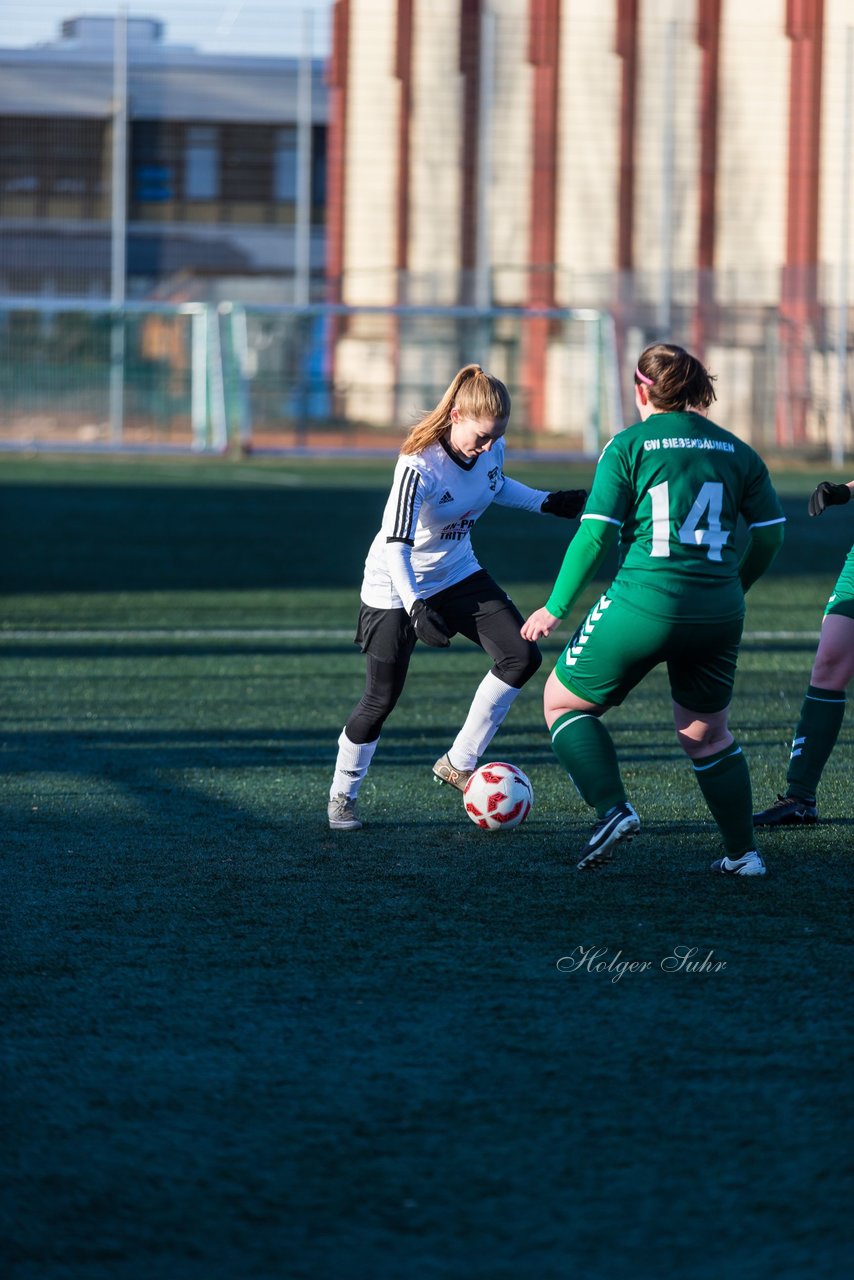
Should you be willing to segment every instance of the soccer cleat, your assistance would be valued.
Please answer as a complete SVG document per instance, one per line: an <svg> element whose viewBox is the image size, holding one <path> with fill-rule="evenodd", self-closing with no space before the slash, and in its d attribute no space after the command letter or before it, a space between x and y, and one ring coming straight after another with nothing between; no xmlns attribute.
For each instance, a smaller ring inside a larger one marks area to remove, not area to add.
<svg viewBox="0 0 854 1280"><path fill-rule="evenodd" d="M462 792L475 769L465 770L456 769L451 763L447 752L433 766L434 781L437 783L450 785Z"/></svg>
<svg viewBox="0 0 854 1280"><path fill-rule="evenodd" d="M330 830L355 830L363 828L363 824L355 815L355 798L340 792L328 802L327 812Z"/></svg>
<svg viewBox="0 0 854 1280"><path fill-rule="evenodd" d="M751 876L761 876L766 874L766 867L760 855L755 849L747 852L739 858L735 859L724 857L713 862L710 868L711 872L736 875Z"/></svg>
<svg viewBox="0 0 854 1280"><path fill-rule="evenodd" d="M810 803L795 797L778 795L777 800L765 810L752 816L754 826L806 825L816 823L818 819L816 802Z"/></svg>
<svg viewBox="0 0 854 1280"><path fill-rule="evenodd" d="M611 851L617 843L631 840L640 829L639 817L630 803L623 803L615 808L607 815L595 824L590 837L582 851L582 855L577 865L577 869L592 869L610 860Z"/></svg>

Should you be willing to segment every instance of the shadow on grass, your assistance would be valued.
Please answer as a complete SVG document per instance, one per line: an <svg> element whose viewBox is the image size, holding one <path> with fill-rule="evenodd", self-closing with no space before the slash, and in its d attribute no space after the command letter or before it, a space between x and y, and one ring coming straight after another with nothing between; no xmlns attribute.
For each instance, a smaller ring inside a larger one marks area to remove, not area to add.
<svg viewBox="0 0 854 1280"><path fill-rule="evenodd" d="M311 657L312 651L304 642L291 644L264 639L253 643L250 637L231 644L226 641L213 641L206 643L203 637L196 641L132 641L100 645L89 638L78 641L5 641L0 632L0 658L31 659L97 659L227 657ZM326 656L359 657L359 648L352 642L333 642L319 635L317 653ZM275 675L264 678L275 679Z"/></svg>
<svg viewBox="0 0 854 1280"><path fill-rule="evenodd" d="M0 537L5 550L0 567L0 589L12 593L209 590L352 587L357 592L365 554L380 523L386 489L326 486L321 472L315 481L274 489L250 488L237 484L200 487L184 484L0 483ZM577 529L576 522L533 519L528 513L489 509L479 523L475 542L484 563L503 581L530 581L532 565L558 568L567 542ZM784 500L789 522L788 541L770 573L813 577L818 565L834 575L851 542L850 522L840 519L808 520L804 502ZM606 580L613 568L610 559L602 575Z"/></svg>
<svg viewBox="0 0 854 1280"><path fill-rule="evenodd" d="M844 1034L844 924L822 876L776 873L760 886L715 882L704 868L710 821L651 822L626 857L599 875L573 874L568 859L586 822L575 817L558 831L536 820L507 839L480 833L462 817L455 797L418 784L419 803L389 804L362 833L329 833L314 790L323 732L312 731L315 758L306 760L304 730L99 730L5 735L3 759L9 771L2 869L6 1137L0 1157L9 1274L42 1280L143 1280L161 1274L186 1280L263 1280L292 1273L327 1280L416 1276L562 1277L570 1256L586 1275L622 1280L675 1272L687 1280L718 1274L821 1279L840 1273L847 1190L839 1177L837 1124L845 1088L833 1055ZM558 973L555 962L579 946L651 964L647 974ZM678 944L723 956L728 969L713 975L662 974L658 962ZM417 758L403 728L390 732L389 766ZM749 1197L774 1168L774 1195ZM792 1203L798 1206L798 1239L787 1235Z"/></svg>

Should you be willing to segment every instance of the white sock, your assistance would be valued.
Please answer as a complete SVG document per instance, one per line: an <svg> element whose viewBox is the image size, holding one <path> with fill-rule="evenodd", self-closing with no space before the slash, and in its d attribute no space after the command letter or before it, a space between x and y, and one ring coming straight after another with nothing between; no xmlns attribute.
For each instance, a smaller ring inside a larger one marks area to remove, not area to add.
<svg viewBox="0 0 854 1280"><path fill-rule="evenodd" d="M448 754L455 768L462 770L474 769L479 758L484 752L508 713L520 690L509 685L489 672L478 687L465 722L458 734Z"/></svg>
<svg viewBox="0 0 854 1280"><path fill-rule="evenodd" d="M330 800L342 793L352 799L356 797L362 782L367 772L380 738L368 743L356 744L351 742L343 729L338 741L338 752L335 769L329 795Z"/></svg>

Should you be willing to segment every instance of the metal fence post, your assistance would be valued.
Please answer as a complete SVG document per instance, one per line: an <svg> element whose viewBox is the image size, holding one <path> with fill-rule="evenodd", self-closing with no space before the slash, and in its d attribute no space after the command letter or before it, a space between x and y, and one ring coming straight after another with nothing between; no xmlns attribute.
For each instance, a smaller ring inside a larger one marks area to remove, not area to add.
<svg viewBox="0 0 854 1280"><path fill-rule="evenodd" d="M249 383L249 345L247 319L245 307L239 304L229 304L231 349L233 357L235 382L234 389L234 401L238 441L244 449L251 443L252 427L251 401Z"/></svg>
<svg viewBox="0 0 854 1280"><path fill-rule="evenodd" d="M669 335L672 323L673 287L672 247L674 215L675 147L676 74L677 22L667 22L665 45L664 89L663 93L664 115L662 134L662 200L660 234L661 271L658 319L661 336L666 339Z"/></svg>
<svg viewBox="0 0 854 1280"><path fill-rule="evenodd" d="M476 227L474 306L485 313L492 306L491 265L491 210L494 124L492 116L494 105L496 41L496 14L485 6L481 20L478 113L479 130L477 158ZM491 326L488 317L484 316L477 324L477 359L483 363L489 362Z"/></svg>
<svg viewBox="0 0 854 1280"><path fill-rule="evenodd" d="M219 311L215 305L208 309L207 335L208 339L208 373L210 420L210 447L219 452L224 452L228 444L228 419L226 403Z"/></svg>
<svg viewBox="0 0 854 1280"><path fill-rule="evenodd" d="M311 249L312 175L312 50L313 38L312 15L307 9L303 15L303 48L299 63L297 118L297 171L294 276L294 299L297 306L307 306L310 300Z"/></svg>
<svg viewBox="0 0 854 1280"><path fill-rule="evenodd" d="M197 451L204 451L207 443L207 388L208 384L207 369L208 337L207 339L208 316L206 307L192 313L191 326L191 416L192 448Z"/></svg>
<svg viewBox="0 0 854 1280"><path fill-rule="evenodd" d="M854 101L854 26L847 27L844 75L842 137L839 265L837 329L836 341L837 395L835 415L835 426L831 448L832 464L839 469L843 466L845 454L846 414L848 399L847 386L848 278L848 260L850 249L849 219L851 207L849 197L851 185L852 121Z"/></svg>
<svg viewBox="0 0 854 1280"><path fill-rule="evenodd" d="M116 13L114 30L113 95L111 166L111 307L109 415L111 440L115 444L121 443L123 434L124 412L125 338L125 320L122 310L125 300L127 208L127 7L119 4Z"/></svg>

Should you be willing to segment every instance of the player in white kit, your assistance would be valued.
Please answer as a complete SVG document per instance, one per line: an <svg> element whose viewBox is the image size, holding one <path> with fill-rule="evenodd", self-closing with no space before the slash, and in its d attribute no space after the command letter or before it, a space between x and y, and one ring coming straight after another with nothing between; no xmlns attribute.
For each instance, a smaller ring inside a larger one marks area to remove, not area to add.
<svg viewBox="0 0 854 1280"><path fill-rule="evenodd" d="M329 794L328 821L333 830L356 830L363 824L355 815L355 799L375 752L383 725L400 697L416 642L447 648L453 635L462 634L490 655L494 664L478 687L465 721L450 748L433 767L434 778L462 790L525 683L536 673L542 661L538 646L519 635L524 619L508 596L479 564L471 544L471 532L478 518L492 503L569 518L578 517L586 499L585 490L547 491L534 489L503 475L504 437L510 414L510 395L501 381L470 364L458 372L437 406L411 430L401 449L382 523L366 557L356 640L366 657L366 685L339 738L337 760Z"/></svg>

